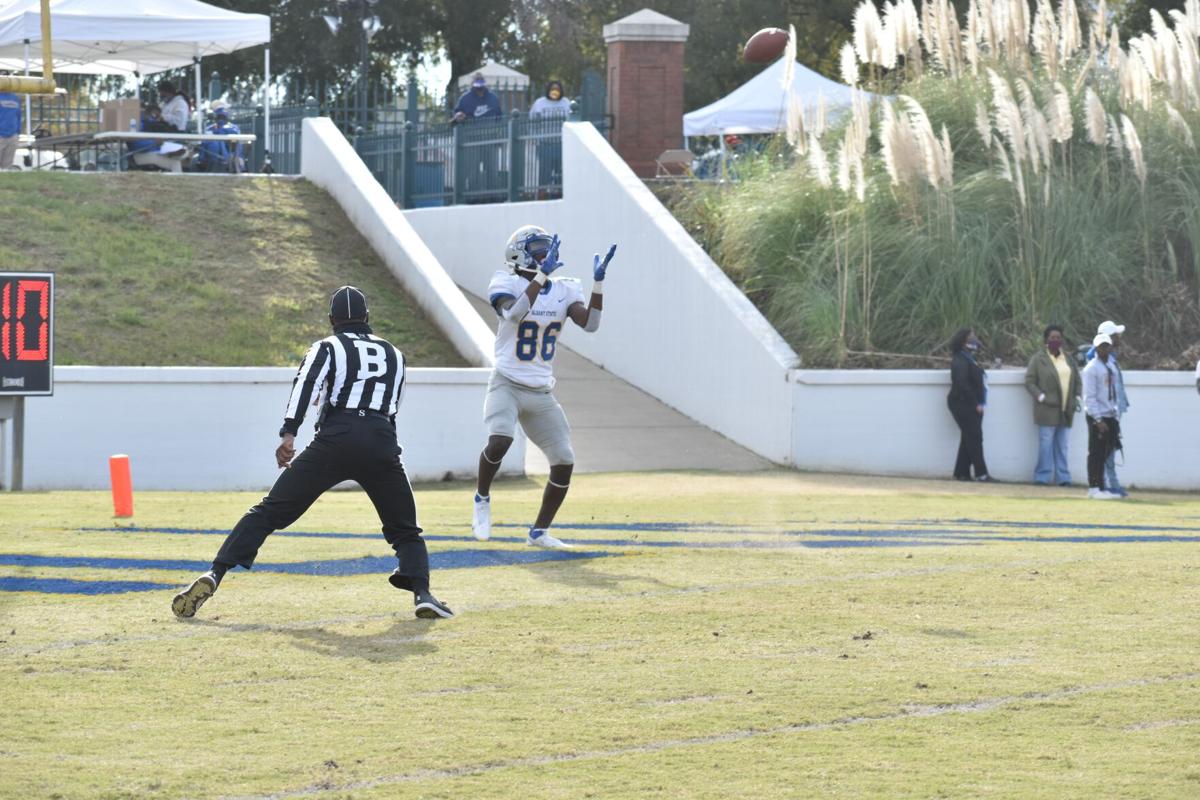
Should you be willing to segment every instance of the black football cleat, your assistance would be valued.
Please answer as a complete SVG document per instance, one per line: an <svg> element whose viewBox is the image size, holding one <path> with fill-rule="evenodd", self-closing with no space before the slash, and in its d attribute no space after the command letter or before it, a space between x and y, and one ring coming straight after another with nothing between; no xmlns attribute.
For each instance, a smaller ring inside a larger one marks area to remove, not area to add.
<svg viewBox="0 0 1200 800"><path fill-rule="evenodd" d="M426 619L453 618L455 613L446 605L429 593L423 593L415 597L415 614L417 618Z"/></svg>
<svg viewBox="0 0 1200 800"><path fill-rule="evenodd" d="M217 582L212 573L205 573L198 577L187 589L176 595L172 603L172 610L177 618L193 618L196 612L216 591Z"/></svg>

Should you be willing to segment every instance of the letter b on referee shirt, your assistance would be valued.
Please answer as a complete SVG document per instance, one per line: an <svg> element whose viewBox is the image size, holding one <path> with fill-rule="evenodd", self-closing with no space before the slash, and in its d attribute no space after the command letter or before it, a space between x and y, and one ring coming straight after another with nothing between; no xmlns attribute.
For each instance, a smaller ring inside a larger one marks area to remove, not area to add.
<svg viewBox="0 0 1200 800"><path fill-rule="evenodd" d="M356 340L353 343L358 353L360 368L359 374L355 377L361 380L382 377L387 371L387 361L384 347L380 344L368 341Z"/></svg>

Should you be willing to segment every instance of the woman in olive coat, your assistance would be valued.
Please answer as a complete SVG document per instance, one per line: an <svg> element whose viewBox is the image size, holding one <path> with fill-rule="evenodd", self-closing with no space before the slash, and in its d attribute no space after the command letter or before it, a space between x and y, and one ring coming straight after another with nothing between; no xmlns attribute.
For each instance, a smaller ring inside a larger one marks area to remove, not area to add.
<svg viewBox="0 0 1200 800"><path fill-rule="evenodd" d="M1078 407L1082 384L1079 371L1074 361L1063 349L1064 343L1062 329L1057 325L1049 325L1044 332L1044 347L1038 350L1030 360L1025 377L1025 385L1033 400L1033 419L1038 428L1038 459L1034 474L1034 482L1043 485L1056 483L1061 486L1071 485L1071 478L1068 463L1068 445L1070 428Z"/></svg>

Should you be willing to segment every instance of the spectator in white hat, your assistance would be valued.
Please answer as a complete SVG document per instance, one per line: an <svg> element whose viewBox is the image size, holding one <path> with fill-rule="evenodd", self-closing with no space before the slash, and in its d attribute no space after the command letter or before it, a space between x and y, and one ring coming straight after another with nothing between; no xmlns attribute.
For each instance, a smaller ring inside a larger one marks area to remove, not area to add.
<svg viewBox="0 0 1200 800"><path fill-rule="evenodd" d="M1097 334L1093 341L1095 356L1085 367L1082 373L1084 393L1084 406L1088 427L1088 498L1101 500L1120 499L1121 495L1105 491L1105 464L1120 435L1117 406L1116 370L1112 363L1112 338L1105 334Z"/></svg>
<svg viewBox="0 0 1200 800"><path fill-rule="evenodd" d="M1122 334L1126 331L1126 326L1118 324L1111 320L1106 320L1098 326L1097 335L1108 335L1113 343L1109 361L1115 372L1117 399L1117 418L1121 419L1130 406L1123 383L1123 374L1118 361L1118 351ZM1106 491L1124 497L1128 496L1128 492L1123 488L1118 479L1115 466L1116 453L1119 449L1123 453L1122 441L1118 438L1105 463L1105 481ZM1095 357L1095 346L1086 354L1089 361Z"/></svg>

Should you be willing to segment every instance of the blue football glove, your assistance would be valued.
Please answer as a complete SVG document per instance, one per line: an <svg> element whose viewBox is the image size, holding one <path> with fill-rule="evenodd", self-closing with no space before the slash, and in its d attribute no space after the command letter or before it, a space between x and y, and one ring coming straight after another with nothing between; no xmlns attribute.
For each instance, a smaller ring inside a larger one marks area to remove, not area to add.
<svg viewBox="0 0 1200 800"><path fill-rule="evenodd" d="M539 270L543 273L548 276L563 265L558 259L560 240L556 233L552 238L551 244L547 253L540 265Z"/></svg>
<svg viewBox="0 0 1200 800"><path fill-rule="evenodd" d="M593 273L593 277L595 281L604 281L606 274L606 270L615 253L617 245L612 244L602 262L599 254L594 254Z"/></svg>

